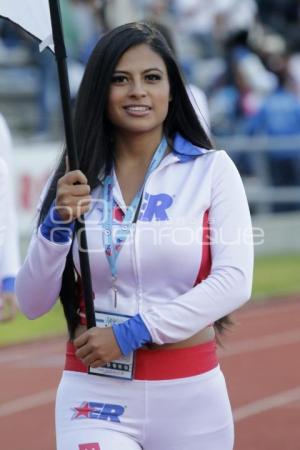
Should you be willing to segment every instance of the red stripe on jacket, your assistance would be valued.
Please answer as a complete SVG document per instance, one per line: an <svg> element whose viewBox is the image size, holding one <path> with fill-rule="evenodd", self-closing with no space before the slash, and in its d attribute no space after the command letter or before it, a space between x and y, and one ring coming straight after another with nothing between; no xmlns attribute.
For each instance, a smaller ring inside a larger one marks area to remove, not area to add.
<svg viewBox="0 0 300 450"><path fill-rule="evenodd" d="M203 223L202 246L202 257L200 266L199 270L194 286L200 284L203 280L207 278L211 271L211 267L212 263L211 258L210 237L209 218L209 210L206 210L203 217Z"/></svg>

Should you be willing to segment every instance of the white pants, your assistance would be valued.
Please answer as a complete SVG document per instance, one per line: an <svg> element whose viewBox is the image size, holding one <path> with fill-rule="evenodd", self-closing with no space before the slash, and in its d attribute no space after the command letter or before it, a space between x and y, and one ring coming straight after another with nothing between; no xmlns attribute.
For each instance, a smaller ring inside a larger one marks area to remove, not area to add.
<svg viewBox="0 0 300 450"><path fill-rule="evenodd" d="M135 380L131 381L112 379L78 372L64 371L57 393L56 406L56 424L57 450L226 450L233 450L233 420L224 377L219 367L197 376L172 380L152 381Z"/></svg>

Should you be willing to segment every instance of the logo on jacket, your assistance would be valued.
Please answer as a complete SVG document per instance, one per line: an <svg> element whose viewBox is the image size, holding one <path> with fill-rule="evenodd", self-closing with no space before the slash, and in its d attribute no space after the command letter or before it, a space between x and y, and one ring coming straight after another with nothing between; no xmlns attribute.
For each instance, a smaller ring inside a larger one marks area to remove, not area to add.
<svg viewBox="0 0 300 450"><path fill-rule="evenodd" d="M79 407L71 408L75 411L72 417L72 420L77 419L92 419L109 421L114 422L121 422L119 417L123 415L125 409L123 406L119 405L110 404L93 402L82 402Z"/></svg>
<svg viewBox="0 0 300 450"><path fill-rule="evenodd" d="M152 195L145 193L143 205L142 203L139 216L139 220L144 221L153 221L151 220L164 221L169 220L166 210L171 206L173 202L173 198L167 194L162 193L156 195Z"/></svg>
<svg viewBox="0 0 300 450"><path fill-rule="evenodd" d="M101 450L99 444L97 443L88 443L84 444L79 444L79 450Z"/></svg>

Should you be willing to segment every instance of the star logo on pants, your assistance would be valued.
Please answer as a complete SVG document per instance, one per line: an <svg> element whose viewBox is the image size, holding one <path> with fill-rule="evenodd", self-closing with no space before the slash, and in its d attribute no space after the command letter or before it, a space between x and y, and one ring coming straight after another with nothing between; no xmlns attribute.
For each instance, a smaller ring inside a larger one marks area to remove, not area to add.
<svg viewBox="0 0 300 450"><path fill-rule="evenodd" d="M90 407L88 402L84 402L78 407L73 408L74 412L75 410L75 416L74 414L73 419L78 419L76 418L82 417L89 418L89 412L90 414L93 410L94 409Z"/></svg>

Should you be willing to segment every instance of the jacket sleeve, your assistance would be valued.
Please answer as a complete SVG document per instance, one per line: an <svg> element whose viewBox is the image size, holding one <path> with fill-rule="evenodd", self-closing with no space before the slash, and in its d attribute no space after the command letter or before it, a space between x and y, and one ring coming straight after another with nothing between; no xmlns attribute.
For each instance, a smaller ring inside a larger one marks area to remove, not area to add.
<svg viewBox="0 0 300 450"><path fill-rule="evenodd" d="M67 242L59 243L49 240L42 235L41 226L33 231L26 258L17 275L16 282L16 293L20 309L29 319L34 319L48 312L55 304L61 288L62 276L64 269L67 255L71 246L72 241L70 238ZM39 213L44 194L50 182L48 182L42 194L37 211Z"/></svg>
<svg viewBox="0 0 300 450"><path fill-rule="evenodd" d="M181 295L164 304L155 305L139 313L151 335L152 341L158 344L176 342L186 339L220 318L232 312L246 302L251 297L253 269L253 249L251 220L247 201L241 178L233 162L224 151L219 151L213 167L211 202L209 215L210 233L211 237L210 241L212 260L212 268L209 276L199 284Z"/></svg>

